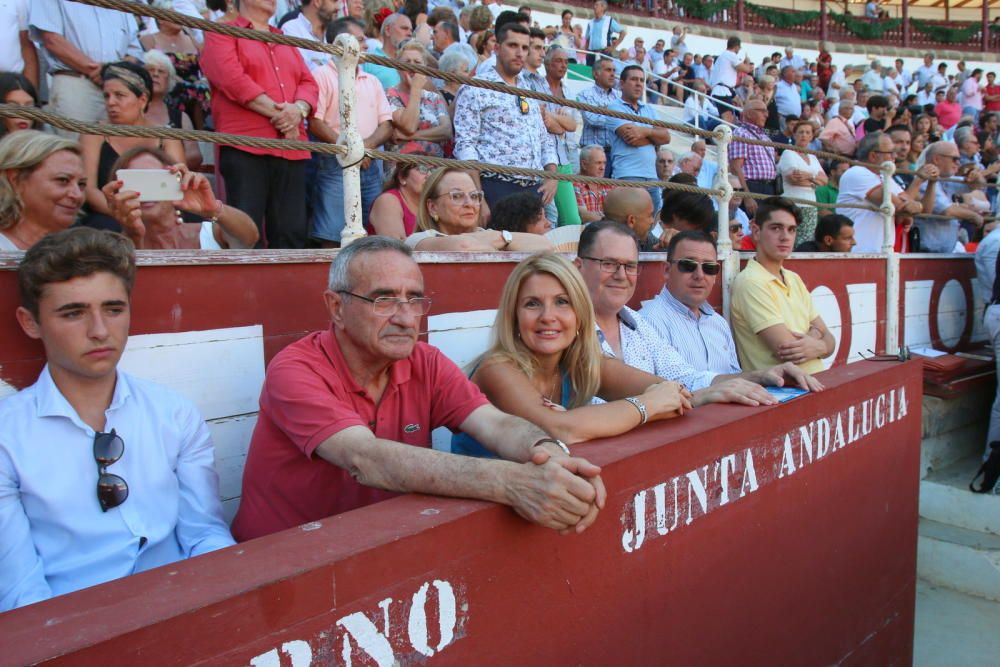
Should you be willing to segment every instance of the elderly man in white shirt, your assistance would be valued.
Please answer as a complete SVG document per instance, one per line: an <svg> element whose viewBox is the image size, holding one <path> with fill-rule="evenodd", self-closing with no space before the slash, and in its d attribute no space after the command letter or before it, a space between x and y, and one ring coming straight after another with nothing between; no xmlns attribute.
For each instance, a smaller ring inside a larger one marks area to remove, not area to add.
<svg viewBox="0 0 1000 667"><path fill-rule="evenodd" d="M100 72L103 64L129 59L141 61L143 51L138 39L138 26L132 14L82 4L68 0L31 0L29 22L32 37L42 45L52 78L49 96L51 112L86 122L94 122L107 119L100 79ZM61 136L76 139L77 133L56 129Z"/></svg>
<svg viewBox="0 0 1000 667"><path fill-rule="evenodd" d="M194 405L171 390L116 370L128 338L135 255L131 243L119 235L87 228L73 228L47 236L28 251L17 270L23 303L15 315L27 336L41 341L48 361L35 384L0 402L0 612L229 546L234 542L222 514L210 432Z"/></svg>

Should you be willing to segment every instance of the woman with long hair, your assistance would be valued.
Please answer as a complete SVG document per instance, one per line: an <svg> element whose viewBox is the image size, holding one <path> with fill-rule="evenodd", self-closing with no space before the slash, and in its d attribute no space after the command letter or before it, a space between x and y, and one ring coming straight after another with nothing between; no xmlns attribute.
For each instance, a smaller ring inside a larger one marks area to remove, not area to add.
<svg viewBox="0 0 1000 667"><path fill-rule="evenodd" d="M63 230L75 223L83 202L86 183L80 149L76 142L35 130L24 130L7 135L0 142L0 251L26 250L47 234Z"/></svg>
<svg viewBox="0 0 1000 667"><path fill-rule="evenodd" d="M384 191L375 200L370 211L369 220L370 225L369 234L387 236L403 240L416 230L417 220L416 213L419 209L421 195L426 179L432 168L422 165L399 163L386 181Z"/></svg>
<svg viewBox="0 0 1000 667"><path fill-rule="evenodd" d="M0 102L27 107L38 107L38 96L35 88L29 80L20 73L8 72L0 72ZM35 128L35 122L19 118L7 117L0 124L0 138L13 132Z"/></svg>
<svg viewBox="0 0 1000 667"><path fill-rule="evenodd" d="M676 382L668 382L601 354L593 308L587 287L575 266L559 254L547 252L534 254L518 264L507 279L500 301L488 351L475 363L471 378L498 409L527 419L566 444L622 434L646 422L676 417L691 409L690 393ZM471 455L490 455L466 434L457 434L452 441L453 452ZM593 405L595 396L608 402Z"/></svg>
<svg viewBox="0 0 1000 667"><path fill-rule="evenodd" d="M469 173L458 168L449 167L436 169L426 180L420 201L417 217L417 232L407 237L406 243L418 251L474 251L483 252L506 251L534 251L552 248L548 238L536 234L511 232L504 230L483 229L482 224L485 218L482 210L484 202L483 193Z"/></svg>

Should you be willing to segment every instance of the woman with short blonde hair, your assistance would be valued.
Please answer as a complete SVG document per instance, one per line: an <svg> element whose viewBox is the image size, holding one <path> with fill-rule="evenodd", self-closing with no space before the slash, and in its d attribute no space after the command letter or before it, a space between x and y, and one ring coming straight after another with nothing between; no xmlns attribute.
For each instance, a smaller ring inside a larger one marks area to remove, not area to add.
<svg viewBox="0 0 1000 667"><path fill-rule="evenodd" d="M474 251L483 252L506 251L533 251L551 248L551 243L546 237L535 234L482 229L484 197L483 193L469 172L453 167L438 168L428 176L425 182L417 214L417 232L406 237L406 243L416 251Z"/></svg>
<svg viewBox="0 0 1000 667"><path fill-rule="evenodd" d="M84 202L86 182L80 148L76 142L35 130L23 130L5 136L0 142L0 251L26 250L44 236L67 228L76 222L80 209Z"/></svg>
<svg viewBox="0 0 1000 667"><path fill-rule="evenodd" d="M531 421L566 444L624 433L645 422L678 416L691 407L690 394L677 383L668 382L601 353L590 295L577 267L561 255L542 251L523 260L508 277L501 296L489 349L474 365L471 378L497 408ZM452 441L452 452L477 456L491 455L466 434L457 434ZM596 395L610 402L594 405L593 400Z"/></svg>

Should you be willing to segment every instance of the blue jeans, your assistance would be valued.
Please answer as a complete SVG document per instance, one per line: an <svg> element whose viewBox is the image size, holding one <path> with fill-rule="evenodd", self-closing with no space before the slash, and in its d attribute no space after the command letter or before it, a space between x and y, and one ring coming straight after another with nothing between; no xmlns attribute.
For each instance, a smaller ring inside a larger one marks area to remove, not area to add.
<svg viewBox="0 0 1000 667"><path fill-rule="evenodd" d="M314 153L311 159L315 168L315 183L307 190L312 216L310 230L310 238L326 241L339 242L346 223L344 208L343 169L334 155L320 154ZM361 204L364 226L368 226L370 209L382 190L383 170L381 161L373 161L368 169L361 169Z"/></svg>

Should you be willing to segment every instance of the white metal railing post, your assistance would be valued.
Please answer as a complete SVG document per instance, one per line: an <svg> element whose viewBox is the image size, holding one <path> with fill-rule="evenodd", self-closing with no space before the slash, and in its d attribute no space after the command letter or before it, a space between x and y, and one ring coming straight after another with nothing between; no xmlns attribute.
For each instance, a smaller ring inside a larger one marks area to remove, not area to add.
<svg viewBox="0 0 1000 667"><path fill-rule="evenodd" d="M725 125L720 125L715 129L721 134L716 139L717 169L713 188L724 192L717 202L717 245L719 260L723 265L723 280L722 284L723 312L726 318L730 318L731 302L731 285L739 271L739 258L738 249L734 249L729 235L729 207L733 194L733 188L729 181L728 151L732 135L731 129Z"/></svg>
<svg viewBox="0 0 1000 667"><path fill-rule="evenodd" d="M891 185L895 167L894 162L886 161L881 164L880 170L883 194L881 212L883 216L884 234L882 251L886 256L886 314L885 353L893 355L899 352L899 301L900 295L899 258L894 249L895 237L895 211L892 199Z"/></svg>
<svg viewBox="0 0 1000 667"><path fill-rule="evenodd" d="M341 235L341 246L345 247L355 240L366 236L363 224L361 200L360 163L364 157L364 147L363 140L357 129L356 118L356 100L355 83L360 54L359 42L351 34L340 34L334 43L343 49L343 56L334 56L337 65L339 84L339 105L341 128L339 144L347 148L347 153L336 156L343 169L342 182L344 203L345 225Z"/></svg>

